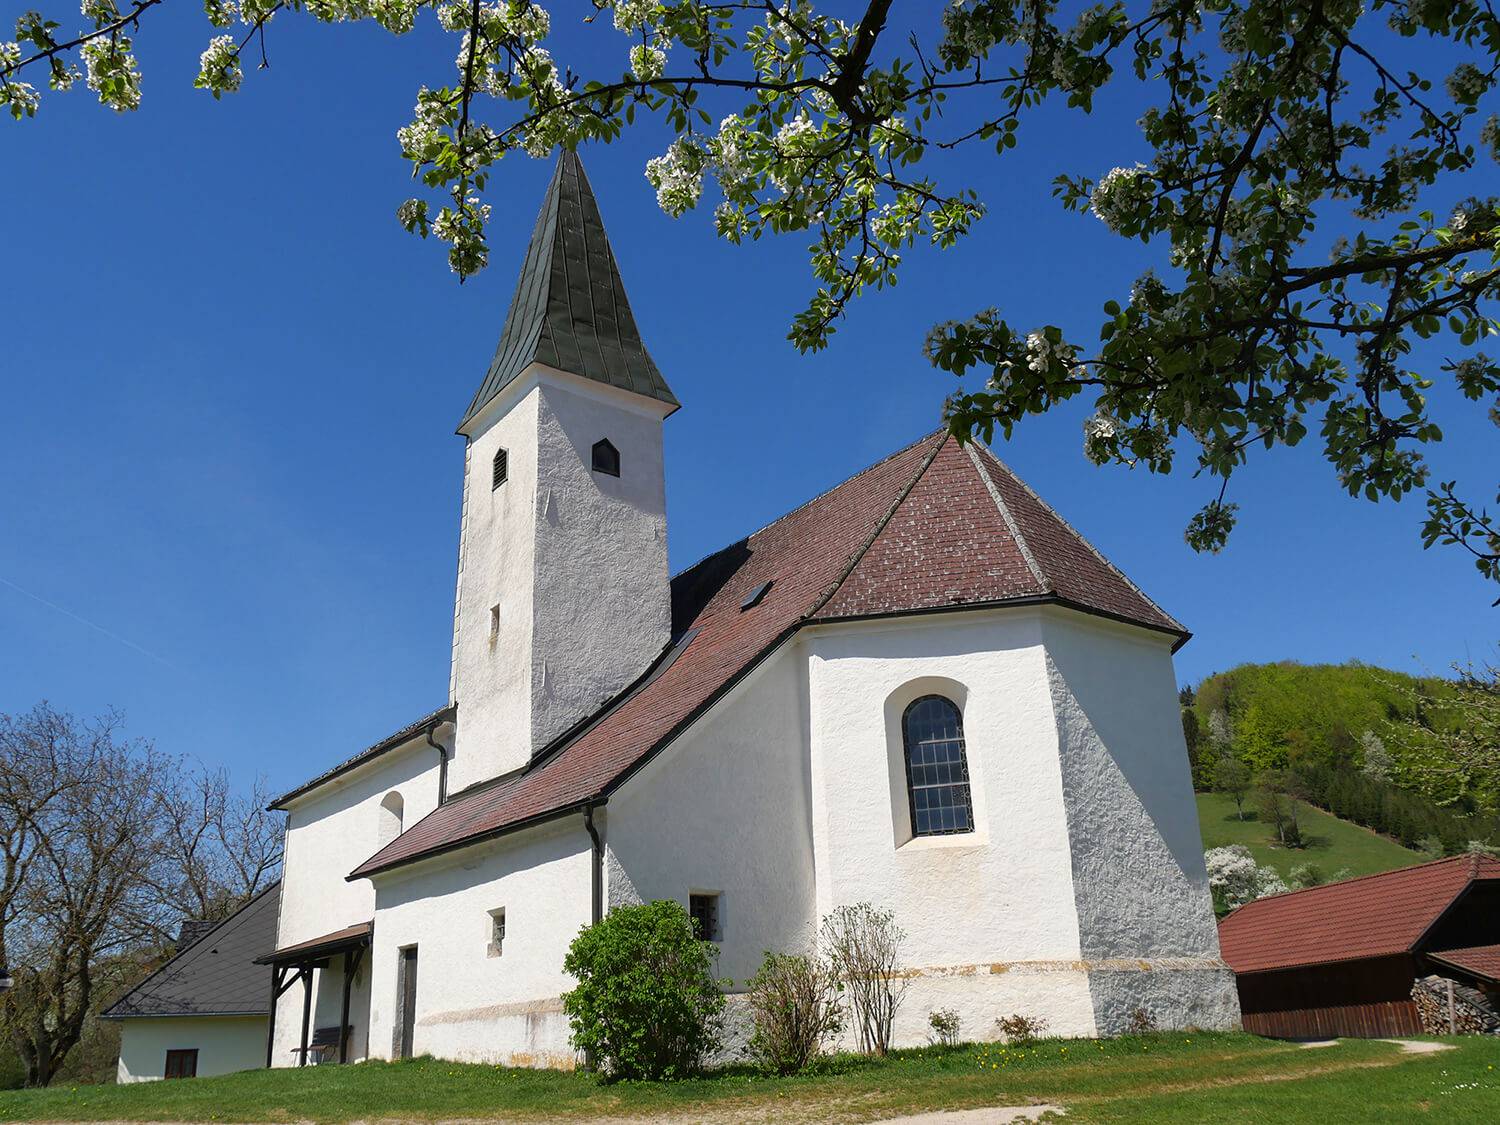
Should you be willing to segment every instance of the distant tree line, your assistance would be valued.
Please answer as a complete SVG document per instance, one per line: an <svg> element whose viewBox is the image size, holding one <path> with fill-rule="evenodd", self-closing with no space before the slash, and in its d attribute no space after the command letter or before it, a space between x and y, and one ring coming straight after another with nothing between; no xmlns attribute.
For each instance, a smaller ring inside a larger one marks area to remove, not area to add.
<svg viewBox="0 0 1500 1125"><path fill-rule="evenodd" d="M1454 679L1413 677L1361 664L1309 666L1288 662L1271 665L1244 665L1180 691L1183 727L1196 787L1230 795L1243 818L1248 803L1284 847L1302 846L1297 801L1309 803L1434 855L1455 854L1477 843L1500 842L1500 671L1491 666L1456 666Z"/></svg>
<svg viewBox="0 0 1500 1125"><path fill-rule="evenodd" d="M165 755L146 740L125 737L116 712L83 721L43 703L22 715L0 714L0 963L8 967L15 986L0 998L0 1036L19 1061L27 1086L52 1083L105 1004L138 981L170 951L184 921L219 921L280 875L282 836L279 818L266 811L266 795L259 783L247 793L235 792L226 773Z"/></svg>

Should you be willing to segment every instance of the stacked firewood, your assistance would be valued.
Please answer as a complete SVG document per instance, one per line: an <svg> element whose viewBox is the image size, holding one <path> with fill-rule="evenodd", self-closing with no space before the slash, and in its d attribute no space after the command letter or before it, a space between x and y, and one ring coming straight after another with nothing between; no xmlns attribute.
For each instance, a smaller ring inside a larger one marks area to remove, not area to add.
<svg viewBox="0 0 1500 1125"><path fill-rule="evenodd" d="M1431 975L1416 981L1411 992L1424 1032L1435 1035L1458 1034L1500 1034L1500 1014L1492 1000L1476 989L1437 975Z"/></svg>

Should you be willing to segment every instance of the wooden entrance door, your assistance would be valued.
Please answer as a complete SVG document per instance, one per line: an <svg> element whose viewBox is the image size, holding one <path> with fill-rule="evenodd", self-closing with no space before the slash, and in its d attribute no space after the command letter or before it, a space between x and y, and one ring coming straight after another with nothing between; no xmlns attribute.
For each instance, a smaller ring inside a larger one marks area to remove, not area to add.
<svg viewBox="0 0 1500 1125"><path fill-rule="evenodd" d="M416 945L400 949L401 956L399 985L401 1018L400 1033L399 1058L411 1058L413 1053L416 1002L418 951Z"/></svg>

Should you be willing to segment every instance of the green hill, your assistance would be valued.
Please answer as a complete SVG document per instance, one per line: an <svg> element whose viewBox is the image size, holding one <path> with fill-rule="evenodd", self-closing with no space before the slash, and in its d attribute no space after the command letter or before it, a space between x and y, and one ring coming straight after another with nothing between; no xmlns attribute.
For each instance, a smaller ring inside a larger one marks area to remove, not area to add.
<svg viewBox="0 0 1500 1125"><path fill-rule="evenodd" d="M1313 863L1327 880L1343 868L1352 876L1376 873L1422 862L1430 857L1406 848L1388 838L1299 802L1299 819L1309 846L1301 849L1289 849L1273 843L1274 833L1257 819L1254 811L1247 806L1243 822L1237 817L1234 801L1228 795L1201 792L1197 797L1199 820L1205 849L1235 844L1247 846L1259 864L1272 866L1286 879L1293 867Z"/></svg>
<svg viewBox="0 0 1500 1125"><path fill-rule="evenodd" d="M1500 780L1479 769L1455 768L1437 739L1423 732L1451 730L1463 721L1456 682L1438 677L1418 677L1357 662L1314 665L1285 661L1266 664L1246 664L1212 675L1182 692L1184 735L1195 763L1195 783L1198 789L1211 789L1213 763L1226 752L1244 762L1250 770L1363 770L1372 744L1389 759L1381 774L1393 784L1460 815L1500 809Z"/></svg>

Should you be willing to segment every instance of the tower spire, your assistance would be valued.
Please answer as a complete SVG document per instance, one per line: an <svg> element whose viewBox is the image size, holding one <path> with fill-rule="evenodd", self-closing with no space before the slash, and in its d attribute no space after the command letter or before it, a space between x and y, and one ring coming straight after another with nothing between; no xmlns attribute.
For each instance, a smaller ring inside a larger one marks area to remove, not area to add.
<svg viewBox="0 0 1500 1125"><path fill-rule="evenodd" d="M561 153L535 225L494 358L458 429L463 434L482 409L531 363L536 362L678 407L678 402L642 342L593 192L577 153L565 150Z"/></svg>

